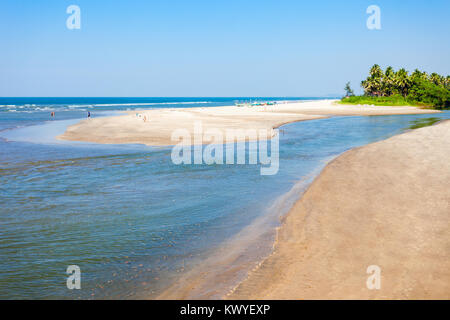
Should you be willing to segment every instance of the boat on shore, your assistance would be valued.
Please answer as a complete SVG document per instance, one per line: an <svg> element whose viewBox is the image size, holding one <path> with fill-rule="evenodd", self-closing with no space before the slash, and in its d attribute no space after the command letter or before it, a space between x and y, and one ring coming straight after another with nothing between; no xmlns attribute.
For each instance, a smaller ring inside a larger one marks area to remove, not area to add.
<svg viewBox="0 0 450 320"><path fill-rule="evenodd" d="M234 104L238 107L247 107L260 106L264 106L275 105L278 103L273 101L269 101L267 102L248 102L240 103L238 102Z"/></svg>

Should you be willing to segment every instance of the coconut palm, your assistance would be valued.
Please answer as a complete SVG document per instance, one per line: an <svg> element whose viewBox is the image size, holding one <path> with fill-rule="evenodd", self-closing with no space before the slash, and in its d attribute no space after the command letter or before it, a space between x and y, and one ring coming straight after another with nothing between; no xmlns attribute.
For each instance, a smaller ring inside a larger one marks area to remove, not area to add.
<svg viewBox="0 0 450 320"><path fill-rule="evenodd" d="M445 79L444 87L448 90L450 90L450 75L448 75Z"/></svg>
<svg viewBox="0 0 450 320"><path fill-rule="evenodd" d="M382 84L383 72L379 65L376 64L371 67L369 77L365 80L361 82L361 86L364 88L365 94L375 96L380 96L381 94L382 88Z"/></svg>
<svg viewBox="0 0 450 320"><path fill-rule="evenodd" d="M429 78L430 81L435 84L439 86L443 86L444 84L444 79L440 75L436 73L432 73Z"/></svg>
<svg viewBox="0 0 450 320"><path fill-rule="evenodd" d="M408 72L403 68L402 68L395 73L394 82L395 85L398 89L401 94L405 97L407 96L409 88L411 87L412 82L408 75Z"/></svg>
<svg viewBox="0 0 450 320"><path fill-rule="evenodd" d="M394 81L395 73L394 69L390 66L386 68L382 81L382 95L387 96L389 96L393 94L395 90L395 86Z"/></svg>
<svg viewBox="0 0 450 320"><path fill-rule="evenodd" d="M377 64L375 64L371 67L370 72L370 77L375 78L382 78L383 76L383 71L379 65Z"/></svg>
<svg viewBox="0 0 450 320"><path fill-rule="evenodd" d="M416 69L415 69L413 73L411 75L411 79L416 79L427 80L428 78L428 74L425 72L421 72L420 70Z"/></svg>
<svg viewBox="0 0 450 320"><path fill-rule="evenodd" d="M450 107L450 76L442 76L436 73L428 74L417 69L409 76L408 71L403 68L395 72L393 68L389 66L384 72L379 65L375 64L370 69L369 76L360 83L363 88L365 96L370 96L375 97L384 96L389 97L396 94L401 94L408 103L415 103L433 106L436 108L446 108ZM357 98L355 101L359 101Z"/></svg>
<svg viewBox="0 0 450 320"><path fill-rule="evenodd" d="M380 96L381 94L381 87L382 85L381 78L372 78L370 77L365 80L361 82L361 86L365 89L364 90L367 95L376 96Z"/></svg>

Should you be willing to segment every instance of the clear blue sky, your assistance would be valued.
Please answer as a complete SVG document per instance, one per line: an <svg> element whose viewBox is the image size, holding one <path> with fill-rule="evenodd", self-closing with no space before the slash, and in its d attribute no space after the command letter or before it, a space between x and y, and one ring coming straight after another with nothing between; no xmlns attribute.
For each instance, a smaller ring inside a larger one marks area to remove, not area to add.
<svg viewBox="0 0 450 320"><path fill-rule="evenodd" d="M318 0L311 1L179 0L116 0L112 1L90 0L1 0L0 5L0 96L321 96L343 92L346 81L351 81L353 87L359 91L359 84L372 64L377 63L382 66L405 67L411 71L416 67L427 71L450 75L450 0L409 1L393 0L352 1ZM66 29L66 7L76 3L81 9L81 30ZM366 8L373 3L381 8L381 30L368 30Z"/></svg>

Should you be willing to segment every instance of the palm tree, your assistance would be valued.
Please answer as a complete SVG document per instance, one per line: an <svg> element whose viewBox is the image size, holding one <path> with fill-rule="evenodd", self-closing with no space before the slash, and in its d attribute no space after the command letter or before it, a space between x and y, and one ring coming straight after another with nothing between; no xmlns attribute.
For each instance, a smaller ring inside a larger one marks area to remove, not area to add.
<svg viewBox="0 0 450 320"><path fill-rule="evenodd" d="M435 84L439 86L443 86L444 85L443 76L442 78L439 74L435 73L432 73L429 78L430 81Z"/></svg>
<svg viewBox="0 0 450 320"><path fill-rule="evenodd" d="M369 77L365 80L361 82L361 86L363 87L366 94L371 95L379 96L381 95L383 72L379 65L376 64L371 67Z"/></svg>
<svg viewBox="0 0 450 320"><path fill-rule="evenodd" d="M445 82L444 87L448 90L450 90L450 75L449 75L445 78Z"/></svg>
<svg viewBox="0 0 450 320"><path fill-rule="evenodd" d="M428 76L426 72L421 72L420 70L416 69L415 69L413 73L411 75L411 79L416 79L427 80L428 78Z"/></svg>
<svg viewBox="0 0 450 320"><path fill-rule="evenodd" d="M395 73L394 83L395 85L398 89L401 94L405 97L407 96L409 88L411 87L411 80L408 75L408 72L403 68L402 68Z"/></svg>
<svg viewBox="0 0 450 320"><path fill-rule="evenodd" d="M374 78L368 77L367 79L361 82L361 86L363 87L366 94L369 95L376 96L380 96L381 92L381 78Z"/></svg>
<svg viewBox="0 0 450 320"><path fill-rule="evenodd" d="M370 71L370 76L373 78L381 78L383 75L383 71L379 65L378 64L374 64L371 68Z"/></svg>
<svg viewBox="0 0 450 320"><path fill-rule="evenodd" d="M382 81L382 94L386 96L389 96L393 94L395 89L394 81L395 73L392 67L390 66L386 68Z"/></svg>

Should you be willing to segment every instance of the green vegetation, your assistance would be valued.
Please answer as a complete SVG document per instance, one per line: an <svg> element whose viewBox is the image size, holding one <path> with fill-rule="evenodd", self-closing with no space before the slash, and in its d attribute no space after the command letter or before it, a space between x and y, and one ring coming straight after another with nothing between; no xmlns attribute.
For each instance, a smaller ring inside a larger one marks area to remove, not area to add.
<svg viewBox="0 0 450 320"><path fill-rule="evenodd" d="M441 120L441 118L431 117L429 118L427 118L419 119L411 121L411 127L410 125L409 129L416 129L428 126L430 126Z"/></svg>
<svg viewBox="0 0 450 320"><path fill-rule="evenodd" d="M345 86L346 95L340 103L349 104L390 105L398 106L409 105L431 107L437 109L446 109L450 108L450 76L445 77L435 73L429 75L416 69L411 75L403 68L397 71L388 66L384 72L377 64L370 69L369 76L361 82L364 92L364 96L354 96L349 83Z"/></svg>
<svg viewBox="0 0 450 320"><path fill-rule="evenodd" d="M417 106L425 106L425 104L421 104L409 101L400 95L389 96L381 97L372 96L368 96L362 95L364 96L350 96L342 99L341 102L345 104L353 104L370 105L387 106L385 105L394 106L408 106L412 105Z"/></svg>

